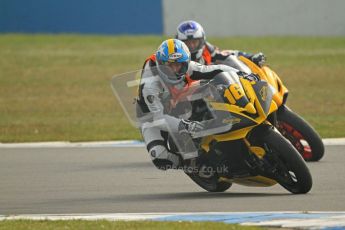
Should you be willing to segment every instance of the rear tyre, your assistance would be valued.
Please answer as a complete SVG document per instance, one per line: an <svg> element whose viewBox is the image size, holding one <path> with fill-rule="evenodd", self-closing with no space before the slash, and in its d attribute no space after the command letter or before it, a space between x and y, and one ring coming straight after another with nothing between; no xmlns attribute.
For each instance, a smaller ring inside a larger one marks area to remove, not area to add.
<svg viewBox="0 0 345 230"><path fill-rule="evenodd" d="M277 119L278 123L277 127L281 134L291 142L293 146L297 149L304 159L306 161L319 161L323 157L324 153L324 145L321 138L318 134L308 122L285 106L279 107Z"/></svg>
<svg viewBox="0 0 345 230"><path fill-rule="evenodd" d="M265 146L266 150L266 154L265 158L275 167L274 174L274 178L279 184L292 193L297 194L301 194L308 193L312 187L312 178L309 170L307 167L305 162L301 156L290 142L283 137L279 132L274 129L268 129L266 135L263 135L262 140Z"/></svg>

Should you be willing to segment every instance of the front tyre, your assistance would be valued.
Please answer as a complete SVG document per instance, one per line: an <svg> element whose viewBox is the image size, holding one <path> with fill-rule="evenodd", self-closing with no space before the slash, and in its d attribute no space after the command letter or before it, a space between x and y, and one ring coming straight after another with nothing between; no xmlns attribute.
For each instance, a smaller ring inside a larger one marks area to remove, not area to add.
<svg viewBox="0 0 345 230"><path fill-rule="evenodd" d="M305 120L285 106L281 106L278 111L277 119L278 123L277 127L284 137L288 139L294 146L299 152L306 161L319 161L323 157L324 153L324 145L321 138L311 125L306 122Z"/></svg>
<svg viewBox="0 0 345 230"><path fill-rule="evenodd" d="M263 135L262 140L264 144L266 152L265 158L274 166L273 175L274 178L279 184L292 193L297 194L301 194L308 193L312 187L312 178L309 170L307 167L305 162L301 156L288 140L285 139L279 132L274 129L268 128L266 135Z"/></svg>

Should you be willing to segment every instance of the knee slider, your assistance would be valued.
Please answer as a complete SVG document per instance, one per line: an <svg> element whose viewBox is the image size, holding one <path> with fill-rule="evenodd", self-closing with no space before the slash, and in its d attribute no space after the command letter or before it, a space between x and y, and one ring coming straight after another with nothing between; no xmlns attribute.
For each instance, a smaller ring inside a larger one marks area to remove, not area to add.
<svg viewBox="0 0 345 230"><path fill-rule="evenodd" d="M168 152L165 146L160 145L156 145L152 147L151 147L149 151L153 163L158 169L162 170L166 170L169 168L171 168L173 163L169 160L167 159L168 157Z"/></svg>
<svg viewBox="0 0 345 230"><path fill-rule="evenodd" d="M171 153L167 150L165 146L158 145L156 146L155 146L149 151L153 162L154 164L158 169L165 170L169 169L176 168L180 165L180 158L178 155Z"/></svg>
<svg viewBox="0 0 345 230"><path fill-rule="evenodd" d="M168 155L168 152L166 148L164 148L166 147L161 145L157 145L153 147L149 150L150 155L153 160L156 159L167 159Z"/></svg>

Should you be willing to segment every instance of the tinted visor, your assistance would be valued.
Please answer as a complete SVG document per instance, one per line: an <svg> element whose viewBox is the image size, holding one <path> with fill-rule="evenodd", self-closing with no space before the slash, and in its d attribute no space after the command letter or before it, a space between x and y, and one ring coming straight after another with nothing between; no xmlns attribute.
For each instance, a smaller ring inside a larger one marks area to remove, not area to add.
<svg viewBox="0 0 345 230"><path fill-rule="evenodd" d="M159 65L159 67L160 71L164 73L169 80L180 80L186 73L188 69L188 62L180 62L182 63L176 62L161 62Z"/></svg>
<svg viewBox="0 0 345 230"><path fill-rule="evenodd" d="M196 52L202 48L204 44L204 39L202 38L196 38L194 39L188 39L183 41L187 46L191 53L195 53Z"/></svg>

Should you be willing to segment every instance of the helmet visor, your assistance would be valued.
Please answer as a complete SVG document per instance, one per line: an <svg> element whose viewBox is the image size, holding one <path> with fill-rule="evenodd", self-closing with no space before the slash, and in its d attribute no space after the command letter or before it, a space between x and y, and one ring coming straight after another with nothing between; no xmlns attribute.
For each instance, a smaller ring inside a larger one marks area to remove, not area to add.
<svg viewBox="0 0 345 230"><path fill-rule="evenodd" d="M174 80L178 81L185 75L188 69L188 62L161 62L158 67L159 67L160 70L169 80L176 81Z"/></svg>
<svg viewBox="0 0 345 230"><path fill-rule="evenodd" d="M196 52L202 48L204 44L204 39L202 38L196 38L194 39L190 39L184 40L184 42L187 46L191 53L195 53Z"/></svg>

